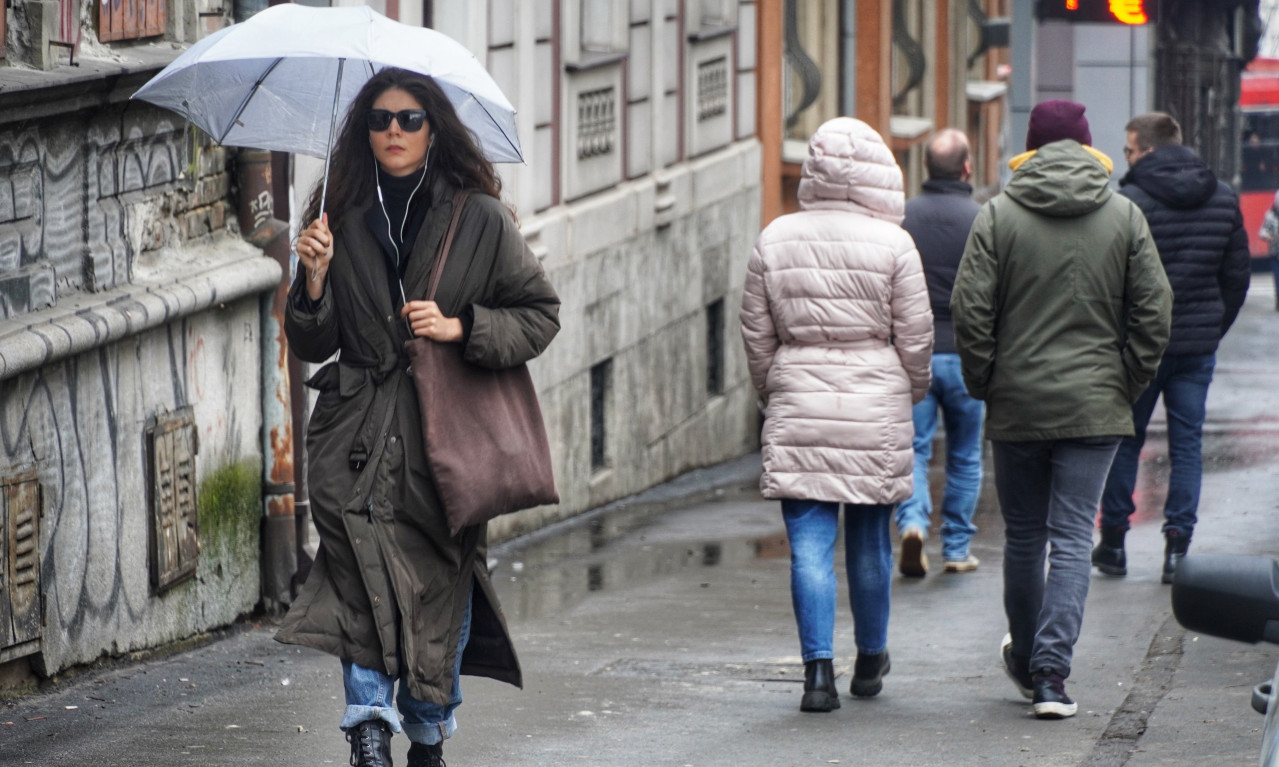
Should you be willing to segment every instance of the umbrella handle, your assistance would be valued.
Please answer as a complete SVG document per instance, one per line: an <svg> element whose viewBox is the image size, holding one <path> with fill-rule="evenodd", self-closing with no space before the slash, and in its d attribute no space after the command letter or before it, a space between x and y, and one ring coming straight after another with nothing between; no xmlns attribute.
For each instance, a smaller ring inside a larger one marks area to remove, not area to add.
<svg viewBox="0 0 1279 767"><path fill-rule="evenodd" d="M324 213L327 196L327 192L334 132L336 131L337 116L345 58L338 58L338 67L332 111L330 129L328 136L328 144L326 149L325 162L320 211L321 217ZM309 276L312 281L318 280L318 269Z"/></svg>

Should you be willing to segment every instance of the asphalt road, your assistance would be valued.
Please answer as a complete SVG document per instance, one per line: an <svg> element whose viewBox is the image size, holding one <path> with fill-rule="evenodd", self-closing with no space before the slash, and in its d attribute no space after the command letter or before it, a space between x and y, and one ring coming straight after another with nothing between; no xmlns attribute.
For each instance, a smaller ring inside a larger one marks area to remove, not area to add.
<svg viewBox="0 0 1279 767"><path fill-rule="evenodd" d="M1256 764L1262 718L1249 709L1250 688L1273 672L1279 647L1243 645L1187 633L1172 620L1167 587L1159 583L1162 548L1159 526L1168 455L1158 419L1142 461L1140 513L1129 541L1129 577L1120 580L1095 574L1069 689L1080 705L1079 716L1058 722L1036 720L1000 669L1002 526L987 477L973 550L983 562L978 572L894 581L889 642L894 665L879 698L844 701L831 715L798 712L802 678L788 585L788 556L778 507L755 493L758 456L694 473L644 495L493 550L495 576L525 670L525 690L465 677L459 732L444 748L450 767L474 765L690 765L945 765L1129 767ZM79 767L347 764L349 749L336 725L343 705L339 666L333 658L272 642L270 622L244 623L183 651L91 669L0 707L0 765ZM1192 552L1279 554L1279 361L1274 358L1279 321L1269 276L1258 275L1249 303L1221 351L1209 403L1203 499ZM852 623L842 588L836 639L840 688L846 691L853 655ZM396 762L403 765L406 740L395 738ZM926 547L936 562L940 546L934 535Z"/></svg>

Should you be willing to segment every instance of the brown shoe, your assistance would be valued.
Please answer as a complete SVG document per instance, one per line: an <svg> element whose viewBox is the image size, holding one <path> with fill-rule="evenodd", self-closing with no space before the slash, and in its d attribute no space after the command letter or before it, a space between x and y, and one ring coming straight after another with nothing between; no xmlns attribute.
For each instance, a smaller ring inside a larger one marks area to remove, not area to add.
<svg viewBox="0 0 1279 767"><path fill-rule="evenodd" d="M909 528L902 534L901 553L899 567L901 574L908 577L924 577L928 570L928 561L923 549L924 545L924 537L922 532L915 528Z"/></svg>

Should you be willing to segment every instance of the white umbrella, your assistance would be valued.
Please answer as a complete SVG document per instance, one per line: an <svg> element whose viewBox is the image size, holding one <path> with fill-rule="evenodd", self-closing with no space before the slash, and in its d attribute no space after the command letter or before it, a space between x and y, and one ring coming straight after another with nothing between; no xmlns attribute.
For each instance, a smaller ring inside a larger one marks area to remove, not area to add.
<svg viewBox="0 0 1279 767"><path fill-rule="evenodd" d="M339 114L344 114L364 83L377 71L393 66L433 77L454 106L461 121L472 131L482 152L492 162L523 162L512 106L475 56L458 42L434 30L400 24L366 7L315 8L291 3L269 7L244 22L219 30L193 45L132 96L178 112L222 144L306 154L326 159L325 188L328 174L327 162Z"/></svg>

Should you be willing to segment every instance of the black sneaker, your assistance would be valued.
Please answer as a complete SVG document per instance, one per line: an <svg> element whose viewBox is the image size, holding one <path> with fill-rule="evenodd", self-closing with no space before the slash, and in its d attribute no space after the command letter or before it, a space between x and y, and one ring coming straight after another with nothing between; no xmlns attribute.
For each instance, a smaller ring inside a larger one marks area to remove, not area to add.
<svg viewBox="0 0 1279 767"><path fill-rule="evenodd" d="M877 695L881 692L883 685L882 679L891 669L891 665L888 650L874 655L859 653L855 661L854 670L850 691L853 696L862 697L872 697Z"/></svg>
<svg viewBox="0 0 1279 767"><path fill-rule="evenodd" d="M1012 641L1011 634L1006 634L1002 640L1000 650L1002 665L1006 674L1015 685L1019 693L1028 700L1033 698L1033 680L1027 664L1019 660L1012 654Z"/></svg>
<svg viewBox="0 0 1279 767"><path fill-rule="evenodd" d="M1077 704L1066 694L1063 676L1049 669L1042 669L1033 675L1033 707L1035 716L1040 719L1061 719L1073 716L1077 713Z"/></svg>
<svg viewBox="0 0 1279 767"><path fill-rule="evenodd" d="M390 744L392 733L388 724L381 720L368 720L360 723L346 732L346 737L352 748L350 763L353 767L393 767Z"/></svg>
<svg viewBox="0 0 1279 767"><path fill-rule="evenodd" d="M414 742L410 744L408 755L408 767L446 767L442 754L442 744L436 744L428 745Z"/></svg>

